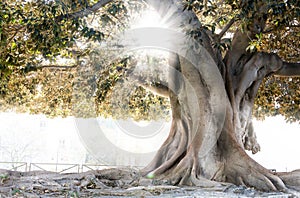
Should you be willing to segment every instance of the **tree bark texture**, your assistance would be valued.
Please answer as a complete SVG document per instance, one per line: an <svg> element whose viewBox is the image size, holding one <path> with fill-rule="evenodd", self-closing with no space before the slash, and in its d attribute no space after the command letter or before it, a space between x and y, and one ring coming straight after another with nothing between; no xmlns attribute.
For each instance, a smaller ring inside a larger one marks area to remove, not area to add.
<svg viewBox="0 0 300 198"><path fill-rule="evenodd" d="M256 94L263 79L267 76L272 74L284 76L299 76L300 70L300 64L283 62L276 54L257 52L250 52L246 50L251 38L264 29L264 19L257 17L245 32L237 30L233 38L232 47L227 53L224 59L221 59L220 53L212 47L214 40L208 36L193 12L188 10L184 10L181 1L172 0L160 1L148 0L149 5L153 6L163 18L167 16L171 28L183 27L200 30L201 34L193 39L198 42L207 50L189 50L189 56L193 61L174 53L170 55L169 95L172 111L172 123L169 136L158 151L154 159L143 171L144 175L168 180L174 184L205 186L212 186L221 185L225 182L248 186L267 191L285 191L289 189L299 189L300 183L300 172L276 174L263 167L248 156L245 150L251 150L253 154L259 151L261 146L257 143L252 121L252 111ZM217 71L202 69L214 67L216 65L218 75L210 72ZM202 61L207 56L211 57L212 61ZM210 67L205 67L204 64L210 64ZM219 85L221 80L224 85Z"/></svg>

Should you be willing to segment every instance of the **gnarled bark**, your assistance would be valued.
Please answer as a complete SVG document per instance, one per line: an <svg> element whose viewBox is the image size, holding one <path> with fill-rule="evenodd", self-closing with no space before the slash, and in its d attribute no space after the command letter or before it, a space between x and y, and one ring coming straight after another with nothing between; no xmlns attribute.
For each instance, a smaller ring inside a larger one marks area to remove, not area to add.
<svg viewBox="0 0 300 198"><path fill-rule="evenodd" d="M212 42L204 30L201 30L201 25L193 12L183 9L179 1L168 0L163 2L148 0L147 2L155 8L163 17L165 13L172 18L176 18L175 28L179 28L182 23L186 26L192 25L192 28L201 31L201 36L196 38L195 42L199 41L207 51L191 49L191 56L194 61L187 61L186 57L172 54L170 64L174 69L169 78L169 94L172 110L172 123L169 136L158 151L154 159L143 171L145 175L168 180L174 184L180 184L202 186L219 185L214 181L225 182L231 182L236 184L249 186L268 191L287 190L285 180L291 186L298 186L299 182L293 174L277 175L260 165L247 155L245 149L250 150L254 153L258 152L260 148L256 140L255 134L252 123L252 110L256 94L263 79L267 76L274 73L278 75L299 75L299 63L287 63L281 60L276 54L260 53L251 53L246 50L251 38L264 29L265 18L257 17L246 32L237 31L233 39L232 48L226 55L224 60L220 60L220 56L211 47ZM222 76L226 82L226 86L221 86L218 91L212 87L220 85L214 81L223 81ZM218 65L217 75L210 70L204 72L205 68L214 67ZM209 55L214 61L203 62L204 54ZM214 110L216 103L222 103L223 109ZM226 72L222 71L222 67L226 67ZM223 97L214 97L216 94ZM210 64L208 67L204 64Z"/></svg>
<svg viewBox="0 0 300 198"><path fill-rule="evenodd" d="M210 167L201 161L207 161L215 158L210 156L213 149L214 151L217 140L216 136L220 131L221 122L223 115L216 119L211 104L211 91L205 82L201 81L201 73L197 68L182 57L173 54L171 64L175 71L171 72L170 78L177 78L177 80L170 80L169 85L170 89L169 94L172 110L172 121L171 130L169 136L157 153L153 161L142 171L146 174L170 180L174 184L185 184L201 186L213 186L217 184L204 178L203 174L211 178L215 172L220 169L220 165L214 160ZM180 77L176 72L179 72L184 76ZM208 134L209 131L214 131L215 134ZM203 170L201 166L207 166ZM202 147L209 142L206 147Z"/></svg>

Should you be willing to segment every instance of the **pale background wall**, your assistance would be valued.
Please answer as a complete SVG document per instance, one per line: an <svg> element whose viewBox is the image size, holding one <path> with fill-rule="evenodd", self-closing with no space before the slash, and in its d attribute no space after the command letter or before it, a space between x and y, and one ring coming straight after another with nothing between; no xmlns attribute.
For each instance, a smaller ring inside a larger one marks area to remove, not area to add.
<svg viewBox="0 0 300 198"><path fill-rule="evenodd" d="M56 163L78 163L80 164L92 162L96 162L86 149L84 143L79 137L75 122L73 118L69 118L61 119L62 118L49 119L44 116L39 115L35 115L7 113L0 113L0 161L14 161ZM275 169L278 171L289 171L300 168L300 125L296 123L290 124L285 123L282 117L268 118L264 122L254 121L255 128L262 151L252 157L266 167L270 169ZM115 165L133 165L142 166L148 163L151 159L168 134L169 123L166 124L159 133L149 138L139 139L126 134L119 129L117 123L111 120L100 120L102 132L110 142L109 143L117 148L112 147L105 151L104 156L110 156L111 161L107 161L104 157L100 163L105 163ZM121 154L119 149L122 149L132 154L127 155ZM100 144L105 144L99 140L96 141ZM147 122L142 124L147 127Z"/></svg>

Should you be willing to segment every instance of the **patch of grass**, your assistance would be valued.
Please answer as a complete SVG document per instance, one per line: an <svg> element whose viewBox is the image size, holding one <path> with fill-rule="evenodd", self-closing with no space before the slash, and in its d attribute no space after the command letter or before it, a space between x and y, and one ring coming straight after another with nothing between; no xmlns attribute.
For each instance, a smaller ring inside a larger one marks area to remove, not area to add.
<svg viewBox="0 0 300 198"><path fill-rule="evenodd" d="M76 191L69 191L68 193L68 197L77 198L79 198L79 193Z"/></svg>
<svg viewBox="0 0 300 198"><path fill-rule="evenodd" d="M0 174L0 184L4 184L5 181L9 179L9 175L7 174Z"/></svg>
<svg viewBox="0 0 300 198"><path fill-rule="evenodd" d="M22 194L21 190L17 188L12 190L12 195L18 195Z"/></svg>

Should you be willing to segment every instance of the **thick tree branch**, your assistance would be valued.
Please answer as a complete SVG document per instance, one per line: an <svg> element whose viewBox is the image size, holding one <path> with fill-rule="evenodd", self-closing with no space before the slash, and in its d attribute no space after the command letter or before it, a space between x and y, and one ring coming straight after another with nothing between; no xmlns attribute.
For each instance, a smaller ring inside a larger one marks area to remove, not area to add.
<svg viewBox="0 0 300 198"><path fill-rule="evenodd" d="M138 85L151 92L157 95L164 97L169 97L169 88L162 82L157 82L157 80L145 80L145 79L139 76L135 75L131 75L130 77L131 79L136 81ZM149 81L153 82L151 83L149 83Z"/></svg>
<svg viewBox="0 0 300 198"><path fill-rule="evenodd" d="M64 19L71 19L84 17L89 15L95 12L109 3L113 1L111 0L99 0L98 2L91 6L90 6L83 10L77 12L65 14L58 17L56 18L58 19L55 20L60 21Z"/></svg>
<svg viewBox="0 0 300 198"><path fill-rule="evenodd" d="M235 18L232 18L229 22L222 30L218 35L218 40L220 40L223 36L234 23L236 20Z"/></svg>
<svg viewBox="0 0 300 198"><path fill-rule="evenodd" d="M63 65L42 65L40 66L33 66L25 68L25 71L28 72L35 71L46 68L51 69L73 69L79 66L77 65L68 65L70 66L66 65L62 66Z"/></svg>
<svg viewBox="0 0 300 198"><path fill-rule="evenodd" d="M167 97L168 99L169 95L169 88L166 86L162 84L158 83L154 83L150 84L138 84L147 90L150 91L155 94L163 97Z"/></svg>
<svg viewBox="0 0 300 198"><path fill-rule="evenodd" d="M188 9L184 9L184 5L182 1L174 0L166 0L162 1L154 0L144 0L147 4L155 9L164 21L166 21L169 27L171 28L178 29L182 29L183 25L184 27L184 31L188 30L189 31L193 31L191 30L202 32L198 36L194 36L193 39L194 39L202 45L209 53L217 65L218 63L218 59L215 54L214 50L211 45L211 40L207 33L203 27L197 16L193 11Z"/></svg>
<svg viewBox="0 0 300 198"><path fill-rule="evenodd" d="M70 69L78 67L78 65L64 65L66 66L58 65L44 65L36 67L38 69L48 68L55 69Z"/></svg>
<svg viewBox="0 0 300 198"><path fill-rule="evenodd" d="M283 64L281 68L274 73L275 76L284 77L300 77L300 63L295 63L283 62Z"/></svg>

